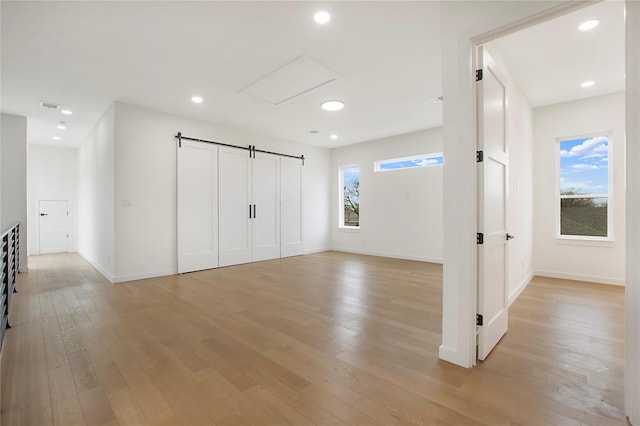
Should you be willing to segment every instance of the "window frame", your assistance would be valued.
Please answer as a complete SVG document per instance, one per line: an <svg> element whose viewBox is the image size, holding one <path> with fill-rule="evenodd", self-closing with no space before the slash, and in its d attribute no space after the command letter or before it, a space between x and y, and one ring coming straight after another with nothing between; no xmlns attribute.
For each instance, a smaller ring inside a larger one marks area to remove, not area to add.
<svg viewBox="0 0 640 426"><path fill-rule="evenodd" d="M338 180L339 184L338 195L338 228L342 230L351 231L358 231L360 228L360 221L358 221L359 225L357 226L353 226L345 225L344 210L344 170L349 169L357 168L358 172L359 182L361 181L361 168L359 164L349 164L347 165L343 165L338 167L338 171L339 175Z"/></svg>
<svg viewBox="0 0 640 426"><path fill-rule="evenodd" d="M555 193L555 231L557 243L562 244L591 245L602 245L607 246L614 241L613 230L613 198L613 144L611 132L607 132L592 132L580 135L560 137L556 137L555 150L555 182L556 186ZM589 194L561 196L561 157L560 155L562 142L595 137L607 137L608 158L607 165L607 194ZM607 198L607 236L593 236L571 235L561 234L561 199L581 199L590 198Z"/></svg>
<svg viewBox="0 0 640 426"><path fill-rule="evenodd" d="M380 172L387 172L400 170L419 169L437 166L442 166L444 163L444 157L442 152L437 152L435 153L421 154L417 155L398 158L374 161L374 167L373 169L375 173ZM409 161L422 159L435 158L439 158L442 157L442 163L430 165L417 166L409 167L405 167L390 169L381 169L380 166L384 164L399 162L404 161Z"/></svg>

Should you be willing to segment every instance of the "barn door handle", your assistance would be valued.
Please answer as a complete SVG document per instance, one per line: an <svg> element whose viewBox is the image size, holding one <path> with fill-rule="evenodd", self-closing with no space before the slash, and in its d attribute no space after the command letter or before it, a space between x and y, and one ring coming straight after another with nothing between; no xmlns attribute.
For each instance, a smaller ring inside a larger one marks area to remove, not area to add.
<svg viewBox="0 0 640 426"><path fill-rule="evenodd" d="M49 214L44 213L40 213L40 216L46 216Z"/></svg>

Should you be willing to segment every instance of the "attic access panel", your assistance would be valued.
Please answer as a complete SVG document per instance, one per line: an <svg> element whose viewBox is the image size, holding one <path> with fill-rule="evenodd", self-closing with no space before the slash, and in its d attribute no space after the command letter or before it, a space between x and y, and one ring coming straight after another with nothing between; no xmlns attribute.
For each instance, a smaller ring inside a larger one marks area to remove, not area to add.
<svg viewBox="0 0 640 426"><path fill-rule="evenodd" d="M324 66L306 56L301 56L266 75L238 92L243 93L274 105L279 105L309 93L336 80L338 75Z"/></svg>

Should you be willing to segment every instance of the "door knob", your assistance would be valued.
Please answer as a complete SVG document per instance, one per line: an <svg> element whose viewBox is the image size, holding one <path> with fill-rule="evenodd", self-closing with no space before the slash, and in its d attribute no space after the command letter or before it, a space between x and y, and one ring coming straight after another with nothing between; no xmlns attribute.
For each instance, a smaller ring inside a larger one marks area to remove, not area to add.
<svg viewBox="0 0 640 426"><path fill-rule="evenodd" d="M511 234L507 233L506 236L506 240L510 240L515 238L515 236Z"/></svg>

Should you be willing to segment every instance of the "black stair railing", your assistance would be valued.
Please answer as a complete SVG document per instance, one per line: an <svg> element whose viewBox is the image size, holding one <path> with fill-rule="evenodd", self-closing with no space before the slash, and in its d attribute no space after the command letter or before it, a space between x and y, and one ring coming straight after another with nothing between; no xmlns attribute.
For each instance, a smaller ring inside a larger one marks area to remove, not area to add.
<svg viewBox="0 0 640 426"><path fill-rule="evenodd" d="M3 233L1 238L2 252L2 278L0 286L0 349L4 339L4 335L7 328L11 328L9 321L9 310L11 303L12 295L16 292L15 285L19 268L19 251L20 247L19 236L19 223L17 223Z"/></svg>

